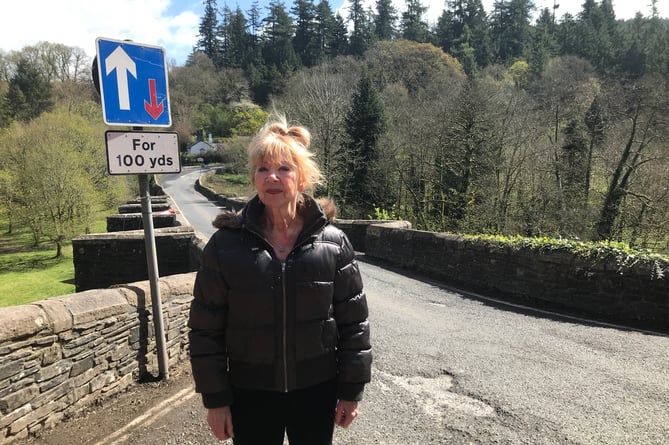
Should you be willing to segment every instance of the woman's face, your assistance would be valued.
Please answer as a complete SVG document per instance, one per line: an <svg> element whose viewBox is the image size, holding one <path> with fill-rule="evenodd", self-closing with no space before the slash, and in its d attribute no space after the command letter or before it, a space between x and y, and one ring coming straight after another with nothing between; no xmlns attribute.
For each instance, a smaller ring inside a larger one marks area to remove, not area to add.
<svg viewBox="0 0 669 445"><path fill-rule="evenodd" d="M266 160L256 166L253 177L254 185L260 199L267 207L274 208L282 208L296 203L300 193L304 188L304 183L300 184L298 172L293 163L286 160L280 161L274 161Z"/></svg>

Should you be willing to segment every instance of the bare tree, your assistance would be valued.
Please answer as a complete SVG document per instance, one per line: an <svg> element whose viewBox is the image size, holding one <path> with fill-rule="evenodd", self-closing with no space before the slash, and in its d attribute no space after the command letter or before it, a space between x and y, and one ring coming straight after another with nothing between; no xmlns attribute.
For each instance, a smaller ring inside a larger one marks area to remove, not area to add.
<svg viewBox="0 0 669 445"><path fill-rule="evenodd" d="M350 99L360 71L360 64L352 58L341 58L334 62L327 62L311 69L302 71L289 80L285 93L281 96L272 98L272 106L278 111L284 112L288 118L304 125L313 133L312 145L327 181L325 193L330 196L334 195L334 187L340 174L337 170L340 153L339 149L345 136L344 127L344 119L350 105Z"/></svg>
<svg viewBox="0 0 669 445"><path fill-rule="evenodd" d="M666 165L666 143L669 139L667 129L669 125L669 95L666 80L656 76L647 76L636 82L620 85L609 92L617 97L615 103L620 105L621 116L617 127L606 142L608 159L612 159L606 172L608 184L596 226L596 237L602 240L623 239L624 224L616 228L616 223L623 210L626 199L634 195L638 197L645 195L645 191L634 192L634 187L643 173L649 174L658 179L667 172L647 170L655 166Z"/></svg>

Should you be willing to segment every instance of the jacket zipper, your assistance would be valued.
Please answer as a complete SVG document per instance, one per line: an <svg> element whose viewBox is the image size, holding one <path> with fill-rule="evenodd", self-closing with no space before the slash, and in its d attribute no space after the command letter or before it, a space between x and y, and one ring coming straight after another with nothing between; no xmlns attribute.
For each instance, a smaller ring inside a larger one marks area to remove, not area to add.
<svg viewBox="0 0 669 445"><path fill-rule="evenodd" d="M285 262L281 262L282 280L283 313L282 339L283 343L283 360L284 382L284 392L288 392L287 362L287 326L286 328L287 320L287 311L286 306L287 302L286 289Z"/></svg>

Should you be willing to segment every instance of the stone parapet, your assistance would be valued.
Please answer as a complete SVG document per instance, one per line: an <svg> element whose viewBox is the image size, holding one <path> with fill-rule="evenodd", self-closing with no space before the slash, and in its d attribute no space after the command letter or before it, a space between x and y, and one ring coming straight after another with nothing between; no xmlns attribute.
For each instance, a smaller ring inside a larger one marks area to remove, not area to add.
<svg viewBox="0 0 669 445"><path fill-rule="evenodd" d="M487 295L544 309L642 328L669 332L669 261L638 261L630 265L620 264L610 259L593 259L580 257L566 250L544 251L530 248L514 249L448 234L406 229L376 224L368 226L365 237L365 252L367 257L380 259L393 265L412 270L452 283L475 292L483 292Z"/></svg>
<svg viewBox="0 0 669 445"><path fill-rule="evenodd" d="M140 230L84 235L72 240L73 252L73 260L75 268L75 290L80 291L103 288L120 284L148 279L148 273L144 232ZM198 266L194 262L196 256L192 252L192 245L196 236L191 226L178 226L169 228L156 229L154 235L156 246L159 275L164 276L195 271Z"/></svg>
<svg viewBox="0 0 669 445"><path fill-rule="evenodd" d="M124 390L137 382L153 379L159 374L149 282L142 281L111 289L95 290L57 297L26 305L0 308L0 444L7 444L31 434L36 434L84 408ZM168 276L159 280L169 365L173 366L188 357L187 322L195 273Z"/></svg>

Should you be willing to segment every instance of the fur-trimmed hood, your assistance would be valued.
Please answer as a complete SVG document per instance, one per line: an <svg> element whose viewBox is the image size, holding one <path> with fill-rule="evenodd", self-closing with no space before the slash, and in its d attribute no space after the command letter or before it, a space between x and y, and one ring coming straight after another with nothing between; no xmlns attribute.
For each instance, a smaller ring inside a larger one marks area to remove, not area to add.
<svg viewBox="0 0 669 445"><path fill-rule="evenodd" d="M224 210L216 216L212 223L213 226L218 229L225 228L241 228L244 224L250 213L249 207L257 205L265 207L255 196L242 210L237 212L229 210ZM306 203L312 202L317 204L319 208L319 212L331 223L336 217L336 206L331 198L320 198L316 200L304 194ZM307 204L302 206L298 207L298 212L302 213L301 211Z"/></svg>

